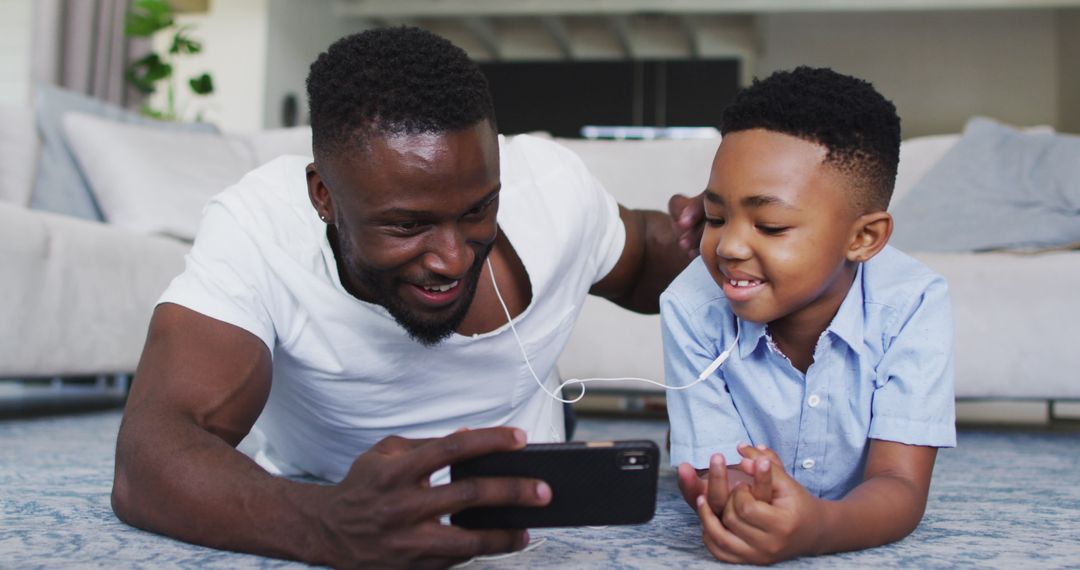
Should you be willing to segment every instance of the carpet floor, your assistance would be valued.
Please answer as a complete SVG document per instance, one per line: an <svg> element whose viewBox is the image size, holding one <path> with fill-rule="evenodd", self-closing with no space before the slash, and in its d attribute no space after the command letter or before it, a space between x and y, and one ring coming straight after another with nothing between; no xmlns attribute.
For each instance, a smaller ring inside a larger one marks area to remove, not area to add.
<svg viewBox="0 0 1080 570"><path fill-rule="evenodd" d="M912 535L897 543L864 551L793 560L777 567L871 568L876 567L923 568L1080 568L1080 435L1072 433L961 430L958 448L939 453L925 519ZM115 441L121 413L113 411L83 415L0 421L0 567L21 568L48 567L260 568L303 567L289 562L198 547L128 527L113 517L109 502ZM602 528L540 529L531 532L536 548L509 558L472 561L468 568L702 568L716 565L701 543L697 518L679 498L672 469L663 467L656 516L648 524ZM658 421L587 418L579 423L578 439L650 439L662 443L666 424Z"/></svg>

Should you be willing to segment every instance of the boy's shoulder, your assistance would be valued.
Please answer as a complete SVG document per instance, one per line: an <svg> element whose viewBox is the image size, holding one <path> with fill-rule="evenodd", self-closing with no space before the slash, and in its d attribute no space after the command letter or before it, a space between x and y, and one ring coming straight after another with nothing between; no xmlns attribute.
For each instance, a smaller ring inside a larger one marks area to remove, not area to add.
<svg viewBox="0 0 1080 570"><path fill-rule="evenodd" d="M888 245L876 256L864 264L862 271L862 284L864 325L877 330L883 339L895 336L916 313L939 312L945 315L951 314L948 288L945 279L921 262Z"/></svg>
<svg viewBox="0 0 1080 570"><path fill-rule="evenodd" d="M882 251L864 264L863 271L863 281L865 301L870 303L891 305L902 304L907 300L918 297L925 291L939 287L947 288L945 279L920 261L891 246L886 246Z"/></svg>

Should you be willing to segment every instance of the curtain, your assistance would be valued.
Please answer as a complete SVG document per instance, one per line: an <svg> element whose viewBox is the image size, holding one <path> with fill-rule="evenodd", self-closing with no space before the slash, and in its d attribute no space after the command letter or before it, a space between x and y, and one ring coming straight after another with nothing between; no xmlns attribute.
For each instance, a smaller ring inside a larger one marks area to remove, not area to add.
<svg viewBox="0 0 1080 570"><path fill-rule="evenodd" d="M38 0L35 4L35 24L33 77L35 82L55 85L129 108L137 108L141 102L141 94L126 84L123 74L127 63L149 52L150 46L149 40L144 38L126 38L124 34L124 15L132 0Z"/></svg>

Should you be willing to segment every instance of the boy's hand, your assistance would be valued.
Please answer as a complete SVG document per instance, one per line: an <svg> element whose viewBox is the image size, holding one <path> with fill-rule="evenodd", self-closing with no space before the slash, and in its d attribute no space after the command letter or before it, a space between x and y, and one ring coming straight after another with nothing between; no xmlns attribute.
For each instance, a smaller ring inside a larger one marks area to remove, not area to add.
<svg viewBox="0 0 1080 570"><path fill-rule="evenodd" d="M682 495L687 504L696 510L697 498L705 494L708 486L707 480L699 475L692 465L684 462L679 465L677 469L677 479L679 488Z"/></svg>
<svg viewBox="0 0 1080 570"><path fill-rule="evenodd" d="M688 463L681 463L677 470L678 485L684 499L691 508L696 510L698 497L704 495L717 513L721 513L732 490L739 485L751 483L753 479L745 470L743 466L728 468L724 455L718 453L711 456L708 471L700 474Z"/></svg>
<svg viewBox="0 0 1080 570"><path fill-rule="evenodd" d="M698 514L702 521L704 544L718 560L731 563L770 564L814 552L821 527L822 503L810 494L782 468L778 458L773 451L744 446L738 449L745 459L739 468L753 471L753 484L733 489L719 517L707 500L698 500Z"/></svg>

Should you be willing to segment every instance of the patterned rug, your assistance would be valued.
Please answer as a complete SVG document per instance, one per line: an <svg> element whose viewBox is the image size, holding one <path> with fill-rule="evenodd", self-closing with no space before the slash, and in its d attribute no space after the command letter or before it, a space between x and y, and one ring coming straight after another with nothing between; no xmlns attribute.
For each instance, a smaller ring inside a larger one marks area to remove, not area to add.
<svg viewBox="0 0 1080 570"><path fill-rule="evenodd" d="M958 448L939 453L927 512L916 532L898 543L864 551L790 561L778 567L870 568L875 567L927 568L977 567L1080 568L1080 435L1063 433L960 431ZM118 522L109 506L115 438L121 414L112 411L78 416L0 421L0 568L106 566L172 568L178 567L221 568L303 567L294 563L203 548L140 531ZM473 560L467 568L706 568L716 564L701 544L697 520L678 495L672 469L663 468L656 517L644 526L532 530L533 542L544 542L531 551L498 560ZM612 420L589 418L579 423L578 439L652 439L661 443L666 427L663 422L644 420Z"/></svg>

